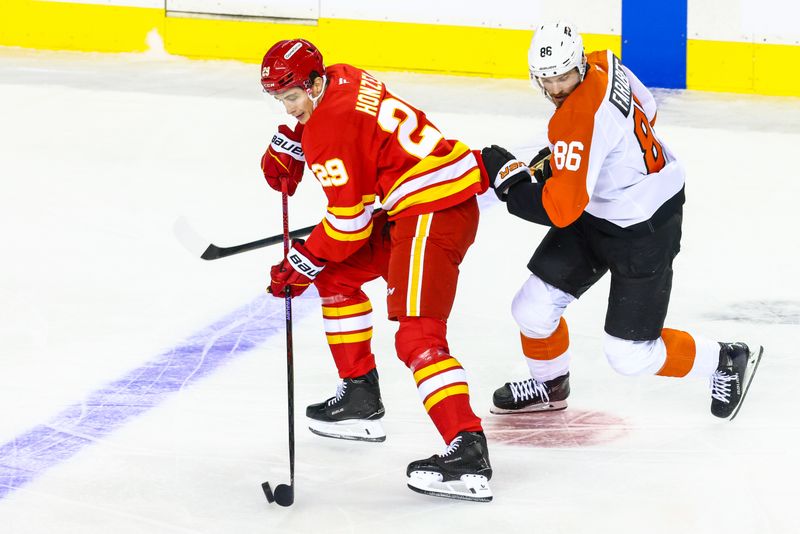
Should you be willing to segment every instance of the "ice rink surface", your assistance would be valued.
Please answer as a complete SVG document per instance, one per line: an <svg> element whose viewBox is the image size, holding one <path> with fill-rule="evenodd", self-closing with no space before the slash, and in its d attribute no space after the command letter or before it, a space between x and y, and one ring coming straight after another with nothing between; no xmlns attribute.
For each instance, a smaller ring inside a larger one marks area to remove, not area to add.
<svg viewBox="0 0 800 534"><path fill-rule="evenodd" d="M97 55L0 49L0 177L2 181L0 297L0 533L271 533L459 532L788 534L799 532L800 439L800 300L797 201L800 196L800 99L659 91L658 134L684 162L688 172L682 253L678 255L668 325L719 340L742 340L765 346L765 356L742 411L734 422L718 421L709 414L710 395L706 381L617 376L605 360L601 348L608 278L567 309L573 352L571 404L566 411L536 416L492 416L488 412L494 388L527 375L509 302L527 275L525 264L545 229L511 217L491 193L483 198L479 236L465 261L449 333L451 349L469 372L473 407L484 419L494 471L492 504L469 503L422 496L405 488L406 463L445 449L417 396L413 378L392 352L395 325L384 320L383 283L368 285L376 316L374 339L386 409L387 442L376 445L314 437L303 425L304 406L333 395L337 383L314 293L295 301L297 440L296 504L288 509L266 504L259 484L288 482L283 301L265 296L268 269L282 254L279 246L207 263L192 256L175 240L171 225L181 215L215 244L232 245L281 232L280 196L266 187L257 163L283 113L260 92L257 64L193 61L159 55ZM524 81L376 73L394 91L424 110L445 134L477 148L496 142L530 158L542 138L551 106ZM292 228L317 223L324 208L322 190L308 174L289 204Z"/></svg>

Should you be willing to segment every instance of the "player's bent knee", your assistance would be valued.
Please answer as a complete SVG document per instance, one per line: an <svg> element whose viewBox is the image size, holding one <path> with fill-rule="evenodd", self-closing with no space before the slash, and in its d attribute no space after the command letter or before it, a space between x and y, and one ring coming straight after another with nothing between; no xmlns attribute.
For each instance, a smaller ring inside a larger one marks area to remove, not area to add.
<svg viewBox="0 0 800 534"><path fill-rule="evenodd" d="M428 317L398 317L400 326L395 336L395 346L398 357L407 365L418 355L431 349L448 353L449 349L446 338L446 322L442 320Z"/></svg>
<svg viewBox="0 0 800 534"><path fill-rule="evenodd" d="M632 341L605 334L603 348L608 362L615 371L626 376L648 375L655 374L663 365L666 358L666 349L661 339L645 341Z"/></svg>
<svg viewBox="0 0 800 534"><path fill-rule="evenodd" d="M570 295L546 283L536 276L531 275L514 297L512 304L512 314L522 333L531 338L546 338L554 332L566 307L575 298Z"/></svg>

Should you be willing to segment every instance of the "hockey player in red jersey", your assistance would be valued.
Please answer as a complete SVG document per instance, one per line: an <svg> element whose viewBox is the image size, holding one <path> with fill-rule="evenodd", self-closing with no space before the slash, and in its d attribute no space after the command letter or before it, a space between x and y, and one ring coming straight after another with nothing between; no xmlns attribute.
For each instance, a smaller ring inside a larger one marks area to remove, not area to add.
<svg viewBox="0 0 800 534"><path fill-rule="evenodd" d="M527 265L532 274L514 298L511 311L520 328L522 347L532 378L506 384L494 393L492 413L514 413L564 409L568 404L570 351L567 324L562 315L566 307L610 270L611 284L605 323L604 352L613 369L625 375L653 375L710 378L712 394L711 413L718 417L732 419L738 412L764 349L752 350L744 343L719 343L664 326L672 283L672 261L679 251L684 197L684 169L655 131L656 103L650 91L609 50L584 55L582 38L571 24L560 22L541 26L535 33L529 51L530 79L556 107L547 129L549 144L527 166L498 145L484 148L481 154L493 188L512 215L551 227Z"/></svg>
<svg viewBox="0 0 800 534"><path fill-rule="evenodd" d="M384 413L374 355L371 350L372 306L361 285L382 276L388 283L387 304L389 318L399 323L394 345L398 356L412 372L423 405L448 447L446 453L410 463L407 470L409 488L425 494L487 502L492 496L488 483L492 472L480 419L471 410L465 371L447 347L446 324L455 296L459 266L476 233L478 222L477 195L489 187L477 155L460 141L446 139L421 111L389 92L383 83L368 73L345 63L325 67L319 49L303 39L277 42L263 57L261 78L264 90L275 97L298 122L294 130L282 125L262 159L262 169L269 185L278 191L284 179L293 194L307 165L323 188L328 202L324 217L305 242L295 242L286 259L271 268L270 293L283 297L287 288L297 297L313 282L320 295L326 337L341 379L335 396L306 408L311 431L322 436L380 442L386 438L380 421Z"/></svg>

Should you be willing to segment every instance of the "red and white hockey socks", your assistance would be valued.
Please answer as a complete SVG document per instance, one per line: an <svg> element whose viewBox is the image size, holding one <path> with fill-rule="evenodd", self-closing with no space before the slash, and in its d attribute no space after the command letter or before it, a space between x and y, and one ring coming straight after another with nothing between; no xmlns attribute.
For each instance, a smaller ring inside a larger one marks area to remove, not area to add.
<svg viewBox="0 0 800 534"><path fill-rule="evenodd" d="M482 431L480 420L472 411L469 401L469 390L465 371L457 360L447 353L437 349L429 349L413 359L410 367L413 372L419 395L424 407L446 443L450 443L460 431Z"/></svg>
<svg viewBox="0 0 800 534"><path fill-rule="evenodd" d="M480 420L474 413L469 403L469 390L465 371L456 358L452 357L447 349L445 321L426 317L400 317L400 328L396 336L396 348L398 357L413 371L420 398L427 412L446 443L450 443L460 431L482 431Z"/></svg>
<svg viewBox="0 0 800 534"><path fill-rule="evenodd" d="M328 343L337 367L340 378L354 378L365 374L375 368L375 360L371 350L372 326L372 306L366 294L361 294L346 298L334 297L323 299L322 309L324 326Z"/></svg>

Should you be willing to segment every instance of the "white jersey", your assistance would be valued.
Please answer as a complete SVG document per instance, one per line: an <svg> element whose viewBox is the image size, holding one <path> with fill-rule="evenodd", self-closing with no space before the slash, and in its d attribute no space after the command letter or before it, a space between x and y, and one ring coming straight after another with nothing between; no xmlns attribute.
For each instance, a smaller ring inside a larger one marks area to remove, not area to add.
<svg viewBox="0 0 800 534"><path fill-rule="evenodd" d="M684 184L684 170L671 152L655 134L656 104L652 94L610 51L598 51L587 55L589 66L585 78L556 111L549 122L548 135L551 150L553 176L543 185L542 204L549 218L555 226L564 227L578 219L584 211L624 228L650 219L659 207L680 192Z"/></svg>

